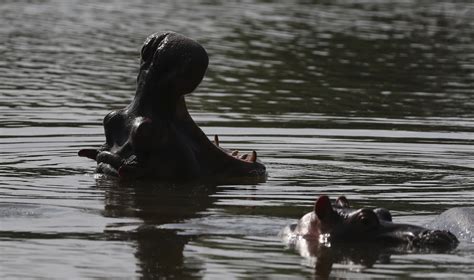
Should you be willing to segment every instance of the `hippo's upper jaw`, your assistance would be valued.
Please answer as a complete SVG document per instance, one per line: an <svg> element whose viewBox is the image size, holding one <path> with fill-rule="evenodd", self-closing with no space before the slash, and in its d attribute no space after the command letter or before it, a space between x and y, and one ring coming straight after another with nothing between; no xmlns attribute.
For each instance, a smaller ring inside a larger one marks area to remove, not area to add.
<svg viewBox="0 0 474 280"><path fill-rule="evenodd" d="M139 178L165 180L214 179L222 180L231 179L252 179L262 182L266 177L265 166L257 160L256 151L241 155L236 151L229 151L219 147L219 140L216 136L213 144L191 118L186 107L184 95L192 92L199 84L203 78L208 64L208 56L203 47L193 40L172 32L161 34L152 34L146 40L142 48L140 69L137 80L137 89L135 97L131 104L125 108L109 113L104 119L106 143L98 149L84 149L79 151L79 156L87 157L98 161L96 172L124 178Z"/></svg>
<svg viewBox="0 0 474 280"><path fill-rule="evenodd" d="M339 197L336 201L336 205L331 205L329 198L326 196L321 196L317 200L313 211L307 214L300 220L293 230L292 234L298 235L309 240L315 240L317 244L327 245L350 242L359 243L375 243L382 246L402 247L409 250L414 249L438 249L443 250L455 248L459 242L455 236L449 231L437 230L429 230L423 227L413 225L393 223L391 215L389 211L383 208L371 209L366 208L358 209L350 209L346 197Z"/></svg>

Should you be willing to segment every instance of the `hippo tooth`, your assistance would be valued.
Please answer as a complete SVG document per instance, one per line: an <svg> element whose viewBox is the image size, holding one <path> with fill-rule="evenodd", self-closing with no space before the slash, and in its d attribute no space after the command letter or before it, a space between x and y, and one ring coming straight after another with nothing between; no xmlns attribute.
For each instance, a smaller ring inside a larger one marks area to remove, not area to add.
<svg viewBox="0 0 474 280"><path fill-rule="evenodd" d="M252 151L252 152L249 158L248 157L248 161L253 163L256 162L257 156L257 155L256 151Z"/></svg>
<svg viewBox="0 0 474 280"><path fill-rule="evenodd" d="M230 154L235 157L238 155L239 151L238 150L235 150Z"/></svg>
<svg viewBox="0 0 474 280"><path fill-rule="evenodd" d="M215 135L214 138L214 144L217 146L219 146L219 140L218 135Z"/></svg>

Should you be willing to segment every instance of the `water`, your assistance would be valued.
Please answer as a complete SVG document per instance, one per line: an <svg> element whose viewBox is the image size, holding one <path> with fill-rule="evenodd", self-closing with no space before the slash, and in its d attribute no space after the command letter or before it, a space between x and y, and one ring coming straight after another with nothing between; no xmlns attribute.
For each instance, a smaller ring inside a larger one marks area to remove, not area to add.
<svg viewBox="0 0 474 280"><path fill-rule="evenodd" d="M112 0L106 1L50 0L8 1L0 2L0 278L150 278L156 276L190 278L298 278L315 276L315 259L304 257L286 247L277 236L279 231L308 211L319 194L346 195L356 207L384 207L390 209L396 221L425 224L446 209L474 205L474 4L470 1L284 1L279 4L268 1L136 1ZM124 107L132 100L140 47L146 35L165 30L180 32L199 41L210 54L210 67L202 84L187 100L192 115L208 136L219 135L222 146L243 151L256 150L269 171L268 182L256 185L182 186L153 183L123 183L110 179L93 177L94 162L76 156L78 149L99 146L104 140L101 122L107 112ZM439 254L394 254L369 266L343 260L332 265L331 277L416 277L435 278L470 277L474 271L474 248L472 240L464 239L454 252Z"/></svg>

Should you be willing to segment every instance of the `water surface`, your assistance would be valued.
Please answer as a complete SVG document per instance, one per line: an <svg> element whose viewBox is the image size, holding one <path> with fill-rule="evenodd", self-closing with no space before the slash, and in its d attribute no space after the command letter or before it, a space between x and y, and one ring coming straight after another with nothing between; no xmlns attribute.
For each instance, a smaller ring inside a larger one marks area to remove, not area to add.
<svg viewBox="0 0 474 280"><path fill-rule="evenodd" d="M346 195L356 207L388 207L397 221L426 224L443 211L453 207L474 205L474 4L470 1L288 1L205 1L85 1L34 0L30 1L1 1L0 6L0 242L0 278L149 278L159 276L198 278L280 277L285 278L315 277L315 261L287 248L277 236L279 231L309 210L318 194ZM182 185L130 182L94 177L94 163L76 155L79 149L99 146L104 140L101 120L109 111L121 108L130 102L134 93L140 46L148 34L171 29L198 40L209 52L210 64L205 81L187 100L192 116L210 138L218 133L222 146L243 151L255 150L266 165L269 175L267 182L256 185ZM474 273L474 249L472 240L465 239L454 252L439 254L394 254L369 266L348 262L334 263L331 276L340 278L393 276L445 278L468 277Z"/></svg>

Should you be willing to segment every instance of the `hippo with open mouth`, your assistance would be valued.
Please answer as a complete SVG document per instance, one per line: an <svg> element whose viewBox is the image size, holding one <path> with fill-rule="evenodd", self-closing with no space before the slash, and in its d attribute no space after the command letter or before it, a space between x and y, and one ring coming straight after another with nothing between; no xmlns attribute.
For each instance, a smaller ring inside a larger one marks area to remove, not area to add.
<svg viewBox="0 0 474 280"><path fill-rule="evenodd" d="M111 112L103 120L106 142L99 149L83 149L78 152L79 156L90 158L97 162L96 172L127 179L141 178L145 179L174 180L208 179L215 180L250 179L258 182L266 180L266 168L257 158L257 153L241 154L237 151L231 151L221 148L216 135L213 144L192 119L186 107L184 95L192 92L202 81L208 65L208 55L203 47L191 39L173 32L167 32L162 34L156 33L149 36L142 47L140 67L137 79L137 87L134 99L126 108Z"/></svg>
<svg viewBox="0 0 474 280"><path fill-rule="evenodd" d="M457 246L459 242L455 235L448 231L442 230L432 230L419 226L407 224L395 223L392 221L392 217L389 211L383 208L371 209L367 208L355 209L349 208L349 204L346 198L342 196L337 199L335 204L331 204L330 199L326 196L320 196L316 201L313 210L302 217L297 224L291 226L284 232L290 236L289 242L297 242L298 238L304 239L307 244L330 247L342 244L370 243L378 246L403 248L405 250L429 249L436 250L448 250L453 249ZM306 248L312 250L316 248Z"/></svg>

